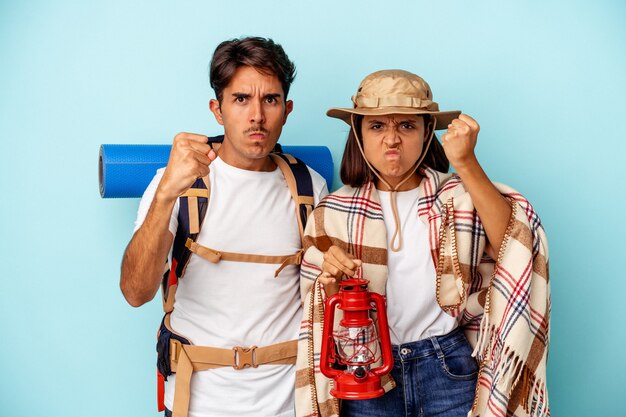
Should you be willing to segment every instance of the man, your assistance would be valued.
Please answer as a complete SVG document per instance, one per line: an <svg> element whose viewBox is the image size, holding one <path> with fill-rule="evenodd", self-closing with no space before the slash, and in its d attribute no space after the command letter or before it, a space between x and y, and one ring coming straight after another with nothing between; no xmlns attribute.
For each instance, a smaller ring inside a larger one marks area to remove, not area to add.
<svg viewBox="0 0 626 417"><path fill-rule="evenodd" d="M150 301L157 292L163 272L163 263L171 249L179 226L180 197L200 178L208 176L210 196L205 218L195 244L207 253L243 253L254 261L208 260L201 256L191 255L182 278L178 281L173 311L165 317L172 332L212 355L214 351L234 359L234 363L215 366L194 362L192 348L172 342L166 344L173 352L172 367L177 364L177 373L167 376L165 391L166 416L183 417L218 416L294 416L295 361L284 353L284 346L298 337L301 309L298 266L256 262L254 257L279 257L300 252L301 244L294 202L282 172L270 156L293 106L287 95L296 70L280 45L264 38L244 38L223 42L215 49L210 68L210 81L217 97L208 104L218 123L224 127L224 141L217 154L207 143L207 136L187 133L176 134L167 166L159 170L143 196L138 213L135 232L126 250L122 264L120 286L127 301L136 307ZM310 170L315 205L327 192L325 182L320 175ZM273 363L237 370L244 361L254 366L262 359L261 349L271 352ZM190 381L183 381L183 366L191 374ZM283 268L275 279L277 269ZM169 330L162 326L161 333Z"/></svg>

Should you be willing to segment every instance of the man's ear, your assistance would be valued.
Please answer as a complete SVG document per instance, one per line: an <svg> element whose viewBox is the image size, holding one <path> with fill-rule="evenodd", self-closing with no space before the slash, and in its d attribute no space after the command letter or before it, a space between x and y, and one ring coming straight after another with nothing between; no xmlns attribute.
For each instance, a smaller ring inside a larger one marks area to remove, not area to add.
<svg viewBox="0 0 626 417"><path fill-rule="evenodd" d="M224 125L223 121L220 102L219 101L215 99L211 99L209 103L209 108L214 115L216 119L216 120L220 125Z"/></svg>
<svg viewBox="0 0 626 417"><path fill-rule="evenodd" d="M292 111L293 109L293 101L291 100L287 100L285 108L285 111L283 121L283 125L286 123L288 116Z"/></svg>

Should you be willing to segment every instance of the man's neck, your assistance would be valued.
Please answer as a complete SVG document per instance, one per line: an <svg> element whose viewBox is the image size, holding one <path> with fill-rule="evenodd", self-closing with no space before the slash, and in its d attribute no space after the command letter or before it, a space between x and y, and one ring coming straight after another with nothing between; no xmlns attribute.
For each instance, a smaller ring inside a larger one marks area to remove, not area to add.
<svg viewBox="0 0 626 417"><path fill-rule="evenodd" d="M227 164L236 168L249 171L266 172L270 172L276 170L276 165L269 156L268 156L261 160L257 160L253 163L239 163L236 161L234 162L227 159L222 158L223 162Z"/></svg>
<svg viewBox="0 0 626 417"><path fill-rule="evenodd" d="M239 153L228 148L223 145L219 150L218 155L222 161L231 166L241 169L251 171L257 171L270 172L276 169L276 165L268 155L260 158L249 158L239 154Z"/></svg>

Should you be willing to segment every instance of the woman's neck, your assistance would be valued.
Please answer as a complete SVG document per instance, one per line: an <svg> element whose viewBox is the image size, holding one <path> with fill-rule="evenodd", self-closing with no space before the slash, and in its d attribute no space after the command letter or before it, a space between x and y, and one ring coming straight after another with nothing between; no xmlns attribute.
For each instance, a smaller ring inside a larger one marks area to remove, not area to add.
<svg viewBox="0 0 626 417"><path fill-rule="evenodd" d="M414 172L409 179L408 179L397 189L394 191L407 191L416 188L421 184L422 176L417 173L419 172ZM384 191L392 191L384 182L377 178L376 177L375 183L377 190ZM382 177L391 187L396 187L401 181L402 183L403 178L397 179L391 179Z"/></svg>

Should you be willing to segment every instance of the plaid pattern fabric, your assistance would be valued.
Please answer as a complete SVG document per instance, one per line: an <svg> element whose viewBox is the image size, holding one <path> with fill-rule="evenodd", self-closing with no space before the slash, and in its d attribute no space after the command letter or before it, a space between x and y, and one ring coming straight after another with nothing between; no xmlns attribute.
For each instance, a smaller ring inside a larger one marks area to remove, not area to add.
<svg viewBox="0 0 626 417"><path fill-rule="evenodd" d="M512 214L500 252L495 261L485 254L486 235L469 196L458 176L427 169L420 171L424 177L419 187L418 216L428 225L430 247L437 274L437 300L442 309L452 316L458 317L480 363L480 370L474 404L468 416L495 417L518 416L550 416L546 380L546 367L549 333L550 297L547 241L540 220L529 202L513 189L499 184L495 185L511 204ZM386 232L379 196L371 183L359 188L344 187L322 200L309 219L305 233L304 247L306 251L301 268L301 292L304 308L298 347L296 390L296 415L301 416L335 416L339 414L339 402L328 393L333 384L319 371L319 355L321 348L324 293L316 278L320 274L324 251L335 244L364 262L358 277L370 280L370 290L384 295L387 276L387 249ZM395 385L391 378L385 378L384 387L387 391Z"/></svg>

